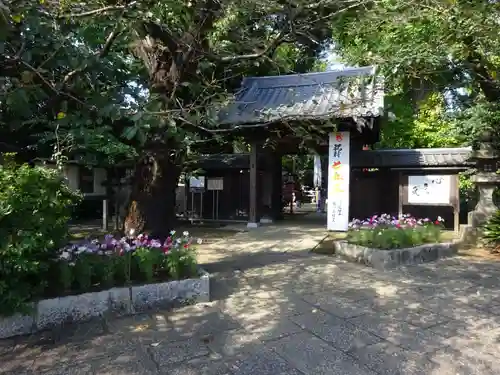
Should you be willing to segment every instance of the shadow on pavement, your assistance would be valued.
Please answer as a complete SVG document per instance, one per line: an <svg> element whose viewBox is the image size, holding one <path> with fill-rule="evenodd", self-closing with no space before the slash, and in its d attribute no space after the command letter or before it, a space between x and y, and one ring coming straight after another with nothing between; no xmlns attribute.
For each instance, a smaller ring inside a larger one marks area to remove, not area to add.
<svg viewBox="0 0 500 375"><path fill-rule="evenodd" d="M248 253L235 248L227 257L204 265L214 275L212 283L213 302L119 318L105 318L84 324L66 326L59 330L0 342L0 374L121 374L232 375L327 374L425 374L429 375L466 374L499 374L500 366L496 358L500 348L500 297L498 293L500 264L458 258L439 261L435 263L384 272L345 262L337 258L310 254L304 251L294 252L259 251Z"/></svg>

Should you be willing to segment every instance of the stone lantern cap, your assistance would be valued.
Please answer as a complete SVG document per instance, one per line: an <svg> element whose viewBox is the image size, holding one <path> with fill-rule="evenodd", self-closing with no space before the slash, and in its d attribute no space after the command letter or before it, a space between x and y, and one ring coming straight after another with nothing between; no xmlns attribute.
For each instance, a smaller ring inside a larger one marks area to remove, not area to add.
<svg viewBox="0 0 500 375"><path fill-rule="evenodd" d="M493 144L493 133L488 130L484 130L479 137L479 149L475 150L472 154L471 159L495 159L499 158L499 153L495 148Z"/></svg>

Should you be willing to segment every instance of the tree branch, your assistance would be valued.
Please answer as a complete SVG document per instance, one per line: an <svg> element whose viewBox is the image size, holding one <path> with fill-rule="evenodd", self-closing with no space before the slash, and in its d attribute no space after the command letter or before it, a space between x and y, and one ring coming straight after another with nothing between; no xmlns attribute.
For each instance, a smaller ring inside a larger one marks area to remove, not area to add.
<svg viewBox="0 0 500 375"><path fill-rule="evenodd" d="M57 18L61 19L68 18L81 18L91 16L104 14L104 13L117 11L124 10L128 7L135 4L136 3L135 1L127 5L117 6L109 6L84 12L78 13L74 13L64 14L57 17Z"/></svg>
<svg viewBox="0 0 500 375"><path fill-rule="evenodd" d="M165 45L172 56L178 51L179 43L171 32L170 32L164 27L152 21L146 22L140 22L140 37L144 38L148 35L154 39L161 41Z"/></svg>
<svg viewBox="0 0 500 375"><path fill-rule="evenodd" d="M260 52L239 55L229 56L222 57L214 55L208 55L211 59L216 60L220 62L233 62L241 60L246 60L255 59L272 56L278 47L282 44L291 41L285 37L285 33L280 33L265 49Z"/></svg>
<svg viewBox="0 0 500 375"><path fill-rule="evenodd" d="M62 95L67 97L71 99L84 106L85 106L85 103L81 101L81 100L70 94L61 90L59 90L51 83L34 67L28 63L22 60L19 60L21 64L28 68L31 71L40 79L45 86L51 90L57 95Z"/></svg>

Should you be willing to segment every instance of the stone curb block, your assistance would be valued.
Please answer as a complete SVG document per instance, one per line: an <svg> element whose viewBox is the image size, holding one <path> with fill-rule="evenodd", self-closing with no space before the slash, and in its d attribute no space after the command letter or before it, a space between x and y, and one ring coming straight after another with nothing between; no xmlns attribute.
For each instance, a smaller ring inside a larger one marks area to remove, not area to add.
<svg viewBox="0 0 500 375"><path fill-rule="evenodd" d="M459 241L446 243L426 244L410 248L397 249L391 250L384 250L366 247L349 243L345 241L334 241L334 247L335 253L354 261L360 263L379 269L388 269L397 267L403 265L414 265L434 261L440 258L453 256L457 252Z"/></svg>
<svg viewBox="0 0 500 375"><path fill-rule="evenodd" d="M71 322L81 322L110 313L117 315L126 315L168 304L175 301L202 302L210 302L210 274L199 268L199 278L195 278L137 286L112 288L108 290L42 300L31 306L33 313L28 315L16 314L10 317L0 318L0 339L32 333Z"/></svg>

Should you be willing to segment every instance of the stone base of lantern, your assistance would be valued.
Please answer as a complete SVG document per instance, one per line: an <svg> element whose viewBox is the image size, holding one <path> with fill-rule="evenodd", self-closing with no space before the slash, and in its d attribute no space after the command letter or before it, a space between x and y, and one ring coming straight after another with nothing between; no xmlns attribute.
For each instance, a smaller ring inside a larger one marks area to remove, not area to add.
<svg viewBox="0 0 500 375"><path fill-rule="evenodd" d="M493 195L496 187L500 185L500 176L493 172L480 172L471 178L478 188L479 196L478 202L474 210L468 214L469 224L474 228L478 228L484 224L496 213L498 209L493 200Z"/></svg>

